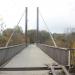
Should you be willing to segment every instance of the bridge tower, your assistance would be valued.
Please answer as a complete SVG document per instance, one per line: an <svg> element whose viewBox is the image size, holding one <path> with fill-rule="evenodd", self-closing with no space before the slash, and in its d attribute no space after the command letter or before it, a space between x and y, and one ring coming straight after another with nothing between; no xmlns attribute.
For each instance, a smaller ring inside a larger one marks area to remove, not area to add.
<svg viewBox="0 0 75 75"><path fill-rule="evenodd" d="M39 7L37 7L37 27L36 38L36 43L40 42L39 41Z"/></svg>
<svg viewBox="0 0 75 75"><path fill-rule="evenodd" d="M25 41L27 47L27 28L28 22L27 24L28 12L28 8L26 6L25 10L26 8L25 12L26 16L25 14Z"/></svg>

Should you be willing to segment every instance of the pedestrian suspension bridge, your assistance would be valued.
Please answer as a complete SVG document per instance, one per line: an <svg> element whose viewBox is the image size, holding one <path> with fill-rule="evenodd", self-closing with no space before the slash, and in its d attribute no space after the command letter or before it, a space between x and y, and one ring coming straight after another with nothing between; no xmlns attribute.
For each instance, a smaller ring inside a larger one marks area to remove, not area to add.
<svg viewBox="0 0 75 75"><path fill-rule="evenodd" d="M37 26L36 41L34 44L31 44L27 43L27 39L25 44L21 44L13 46L8 46L10 41L12 37L15 32L14 30L10 37L5 47L0 48L0 75L18 75L16 74L21 75L75 75L75 65L71 62L75 62L74 49L61 48L60 49L57 45L53 37L52 36L51 32L50 31L50 36L53 42L54 46L49 46L45 44L42 44L38 41L39 39L38 35L39 36L38 32L39 30L39 9L37 6ZM25 21L25 36L27 36L27 29L28 21L27 23L28 13L27 15L28 11L28 9L26 6L25 15L26 13L25 19L26 23ZM22 18L22 16L18 23L19 24ZM44 19L43 20L45 23ZM74 55L71 55L72 54Z"/></svg>

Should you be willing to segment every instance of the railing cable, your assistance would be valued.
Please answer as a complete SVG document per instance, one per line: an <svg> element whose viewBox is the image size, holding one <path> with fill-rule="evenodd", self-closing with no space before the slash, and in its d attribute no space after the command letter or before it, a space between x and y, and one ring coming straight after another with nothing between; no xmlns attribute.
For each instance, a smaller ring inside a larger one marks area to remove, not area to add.
<svg viewBox="0 0 75 75"><path fill-rule="evenodd" d="M42 15L41 16L41 12L40 15L48 31L52 40L55 47L57 47L57 45L50 31L49 30L48 26L45 21Z"/></svg>
<svg viewBox="0 0 75 75"><path fill-rule="evenodd" d="M15 32L15 29L14 29L7 42L6 43L5 47L7 47L12 37ZM17 24L18 26L20 22L21 21L23 16L24 16L24 13L23 13ZM25 11L24 10L24 12L25 12Z"/></svg>

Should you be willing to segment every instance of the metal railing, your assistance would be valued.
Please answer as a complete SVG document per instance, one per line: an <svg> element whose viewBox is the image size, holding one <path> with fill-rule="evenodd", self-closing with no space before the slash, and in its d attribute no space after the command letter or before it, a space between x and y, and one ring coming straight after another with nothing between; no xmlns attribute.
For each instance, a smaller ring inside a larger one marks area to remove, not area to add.
<svg viewBox="0 0 75 75"><path fill-rule="evenodd" d="M51 46L50 46L43 44L37 44L38 47L42 49L42 51L43 51L49 56L57 62L58 64L66 66L70 66L70 60L69 53L69 49L63 48L59 48Z"/></svg>
<svg viewBox="0 0 75 75"><path fill-rule="evenodd" d="M3 64L14 56L25 48L25 44L19 44L21 45L17 45L6 47L4 47L0 48L0 66L3 65Z"/></svg>

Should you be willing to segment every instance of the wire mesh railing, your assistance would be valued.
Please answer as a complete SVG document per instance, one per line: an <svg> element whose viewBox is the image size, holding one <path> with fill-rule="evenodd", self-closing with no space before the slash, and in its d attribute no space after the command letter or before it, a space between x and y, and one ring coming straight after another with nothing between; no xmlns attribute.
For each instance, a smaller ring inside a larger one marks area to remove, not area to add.
<svg viewBox="0 0 75 75"><path fill-rule="evenodd" d="M7 61L13 57L14 56L25 48L25 44L19 44L21 45L17 45L8 47L4 47L0 48L0 66L4 64L5 62L6 64L6 60Z"/></svg>
<svg viewBox="0 0 75 75"><path fill-rule="evenodd" d="M51 47L47 45L43 44L37 44L37 46L41 48L44 52L58 63L58 64L66 66L67 65L68 67L69 61L68 63L69 55L69 50L64 49L60 48Z"/></svg>

